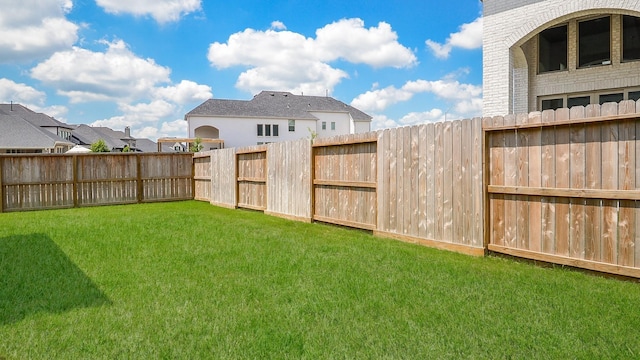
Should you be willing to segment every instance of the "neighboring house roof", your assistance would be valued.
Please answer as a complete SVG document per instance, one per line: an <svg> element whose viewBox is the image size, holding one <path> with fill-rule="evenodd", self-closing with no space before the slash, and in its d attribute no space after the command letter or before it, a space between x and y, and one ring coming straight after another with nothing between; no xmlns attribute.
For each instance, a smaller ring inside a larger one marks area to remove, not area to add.
<svg viewBox="0 0 640 360"><path fill-rule="evenodd" d="M103 140L109 149L123 149L127 144L119 138L124 137L124 133L121 133L122 137L114 130L104 127L92 127L84 124L76 126L78 127L72 131L72 137L76 139L79 144L86 145L90 145L101 139Z"/></svg>
<svg viewBox="0 0 640 360"><path fill-rule="evenodd" d="M4 111L0 110L0 149L40 149L53 148L57 145L73 145L72 143L61 138L30 123L20 116L10 114Z"/></svg>
<svg viewBox="0 0 640 360"><path fill-rule="evenodd" d="M141 151L144 152L157 152L158 150L157 143L152 141L152 140L144 138L139 138L141 139L136 139L136 148ZM174 152L174 149L172 147L165 144L162 144L162 152Z"/></svg>
<svg viewBox="0 0 640 360"><path fill-rule="evenodd" d="M185 119L190 116L248 117L271 118L281 118L307 120L318 120L312 112L334 112L349 113L355 121L371 121L372 117L357 109L340 101L330 97L295 95L289 92L263 91L249 101L237 100L209 99L185 115Z"/></svg>
<svg viewBox="0 0 640 360"><path fill-rule="evenodd" d="M107 127L93 127L83 124L77 126L72 133L72 137L76 143L84 145L89 145L101 139L104 140L108 148L122 150L128 144L123 140L131 140L135 141L135 149L144 152L157 152L157 144L151 140L144 138L135 138L128 136L123 132L114 130ZM163 151L170 152L173 150L169 147L163 145Z"/></svg>
<svg viewBox="0 0 640 360"><path fill-rule="evenodd" d="M0 109L6 113L20 117L32 124L32 125L40 127L61 127L67 129L73 129L73 126L62 122L55 119L45 114L35 112L30 109L19 104L0 104Z"/></svg>

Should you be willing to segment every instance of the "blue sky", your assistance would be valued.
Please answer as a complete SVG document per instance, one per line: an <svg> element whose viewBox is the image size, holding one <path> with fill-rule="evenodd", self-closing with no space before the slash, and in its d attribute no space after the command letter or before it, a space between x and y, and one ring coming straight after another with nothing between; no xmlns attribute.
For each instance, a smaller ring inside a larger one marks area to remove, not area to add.
<svg viewBox="0 0 640 360"><path fill-rule="evenodd" d="M262 90L290 91L296 94L331 96L373 115L373 129L476 116L480 115L482 97L481 4L479 0L438 1L412 0L385 1L335 0L280 1L132 0L19 0L0 0L0 103L16 102L71 124L82 123L121 130L128 125L136 137L186 136L184 114L209 98L248 100Z"/></svg>

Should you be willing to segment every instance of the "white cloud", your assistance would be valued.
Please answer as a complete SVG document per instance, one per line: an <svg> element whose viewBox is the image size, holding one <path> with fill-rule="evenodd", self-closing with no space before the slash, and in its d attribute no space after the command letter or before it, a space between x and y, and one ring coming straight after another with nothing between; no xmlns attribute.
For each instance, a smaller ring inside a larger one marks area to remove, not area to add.
<svg viewBox="0 0 640 360"><path fill-rule="evenodd" d="M279 21L273 21L271 24L271 29L274 30L285 30L287 29L285 24L283 22Z"/></svg>
<svg viewBox="0 0 640 360"><path fill-rule="evenodd" d="M17 83L11 80L4 78L0 78L0 102L8 103L12 101L15 103L28 104L43 104L46 98L46 94L45 93L23 83Z"/></svg>
<svg viewBox="0 0 640 360"><path fill-rule="evenodd" d="M426 45L433 51L435 56L442 59L448 58L451 51L454 47L466 49L474 49L482 47L482 31L483 33L482 17L479 17L471 23L466 23L461 26L458 32L450 34L444 45L431 40L426 40Z"/></svg>
<svg viewBox="0 0 640 360"><path fill-rule="evenodd" d="M108 47L106 52L95 52L76 47L70 50L57 53L35 67L31 71L31 76L52 87L57 88L59 94L69 97L72 103L91 101L129 100L146 97L152 91L157 84L169 82L170 69L156 64L153 59L143 59L138 57L129 50L123 40L107 43Z"/></svg>
<svg viewBox="0 0 640 360"><path fill-rule="evenodd" d="M108 13L119 14L125 13L137 16L152 16L157 22L162 24L179 20L183 16L197 11L201 9L201 0L96 0L96 3Z"/></svg>
<svg viewBox="0 0 640 360"><path fill-rule="evenodd" d="M108 47L104 52L92 51L77 47L67 51L58 52L32 69L31 76L49 86L58 89L58 94L68 97L71 103L89 102L96 101L113 102L117 104L119 113L111 117L94 121L91 126L105 126L115 129L122 129L128 125L133 132L148 128L155 128L158 134L170 133L170 131L161 131L166 121L182 117L185 111L183 106L197 102L201 102L212 97L211 87L187 80L183 80L176 84L171 83L170 76L171 70L158 64L152 59L141 58L134 54L122 40L102 43ZM185 130L181 136L187 135Z"/></svg>
<svg viewBox="0 0 640 360"><path fill-rule="evenodd" d="M381 89L372 90L358 96L351 103L351 105L365 112L369 111L373 112L385 110L390 106L400 102L409 101L415 94L422 93L432 93L441 98L450 101L459 101L480 98L482 93L482 87L470 84L464 84L452 79L447 79L443 80L429 81L423 80L409 81L399 88L392 86Z"/></svg>
<svg viewBox="0 0 640 360"><path fill-rule="evenodd" d="M328 61L343 59L353 63L367 64L377 68L382 67L393 67L397 68L410 67L417 63L417 59L411 50L401 45L396 34L388 23L380 22L377 27L364 28L364 22L360 19L343 19L317 30L315 43L321 59Z"/></svg>
<svg viewBox="0 0 640 360"><path fill-rule="evenodd" d="M151 126L146 126L140 129L132 130L132 136L139 138L147 138L151 139L155 141L159 138L166 137L187 137L187 122L182 119L176 120L162 123L160 128Z"/></svg>
<svg viewBox="0 0 640 360"><path fill-rule="evenodd" d="M67 20L65 15L70 11L73 5L70 0L23 0L19 1L11 0L0 0L0 53L0 62L26 61L47 56L57 51L69 48L79 39L77 34L79 27L75 24Z"/></svg>
<svg viewBox="0 0 640 360"><path fill-rule="evenodd" d="M160 132L161 136L166 137L186 137L188 128L187 123L184 119L180 119L169 122L166 122L161 125Z"/></svg>
<svg viewBox="0 0 640 360"><path fill-rule="evenodd" d="M196 101L203 101L214 97L210 86L198 84L192 81L182 80L178 85L158 88L156 92L157 97L172 101L178 104L184 104Z"/></svg>
<svg viewBox="0 0 640 360"><path fill-rule="evenodd" d="M254 93L266 89L288 90L294 92L322 94L327 90L331 91L344 78L349 77L345 71L332 67L329 63L340 60L377 67L411 67L417 63L417 59L411 50L398 43L396 34L388 24L381 22L377 27L365 28L362 19L344 19L328 25L316 31L316 38L308 38L298 33L287 31L276 31L287 28L280 22L274 22L271 29L264 31L249 29L231 35L226 43L212 43L209 48L208 58L212 66L221 69L237 66L250 67L240 75L236 84L238 88Z"/></svg>

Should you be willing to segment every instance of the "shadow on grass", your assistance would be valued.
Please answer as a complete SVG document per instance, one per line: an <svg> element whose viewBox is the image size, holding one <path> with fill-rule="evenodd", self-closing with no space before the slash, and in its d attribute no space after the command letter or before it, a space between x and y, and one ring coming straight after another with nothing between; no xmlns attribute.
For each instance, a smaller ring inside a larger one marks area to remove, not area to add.
<svg viewBox="0 0 640 360"><path fill-rule="evenodd" d="M85 275L49 237L43 234L30 234L0 238L0 325L15 323L30 315L42 312L59 313L76 308L96 306L110 303L109 299L100 291L90 278Z"/></svg>

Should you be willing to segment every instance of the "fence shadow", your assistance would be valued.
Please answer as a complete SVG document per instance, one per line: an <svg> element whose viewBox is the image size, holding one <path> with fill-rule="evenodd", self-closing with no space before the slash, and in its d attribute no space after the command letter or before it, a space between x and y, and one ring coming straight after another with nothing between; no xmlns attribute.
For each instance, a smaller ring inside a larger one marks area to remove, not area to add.
<svg viewBox="0 0 640 360"><path fill-rule="evenodd" d="M0 238L0 325L15 323L30 315L43 312L60 313L76 308L98 306L110 303L109 299L99 289L90 278L86 276L48 236L43 234L29 234Z"/></svg>

